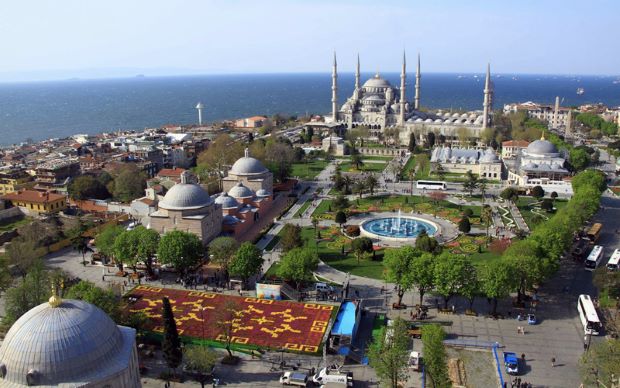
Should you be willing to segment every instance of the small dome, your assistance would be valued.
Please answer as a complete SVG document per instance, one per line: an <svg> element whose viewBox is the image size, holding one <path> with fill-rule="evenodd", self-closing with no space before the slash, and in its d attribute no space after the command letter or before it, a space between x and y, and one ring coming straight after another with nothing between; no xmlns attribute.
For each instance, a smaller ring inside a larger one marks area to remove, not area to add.
<svg viewBox="0 0 620 388"><path fill-rule="evenodd" d="M558 151L555 145L549 141L544 139L536 140L529 144L526 150L527 153L533 155L557 155Z"/></svg>
<svg viewBox="0 0 620 388"><path fill-rule="evenodd" d="M254 194L252 190L242 184L242 182L239 182L239 183L229 190L228 195L234 198L249 198L254 196Z"/></svg>
<svg viewBox="0 0 620 388"><path fill-rule="evenodd" d="M62 300L57 307L52 307L50 303L44 303L33 308L18 319L8 332L0 349L0 360L6 371L2 386L28 386L27 375L34 372L37 382L31 385L52 386L62 386L66 383L75 382L94 382L115 370L117 374L128 366L121 363L126 352L124 344L125 338L117 325L103 311L91 304L78 300Z"/></svg>
<svg viewBox="0 0 620 388"><path fill-rule="evenodd" d="M262 174L268 172L268 171L260 161L256 159L249 156L247 147L245 151L245 156L237 160L230 169L230 173L237 175L247 175Z"/></svg>
<svg viewBox="0 0 620 388"><path fill-rule="evenodd" d="M227 215L223 217L223 224L228 225L232 225L236 224L240 222L239 218L236 217L231 215Z"/></svg>
<svg viewBox="0 0 620 388"><path fill-rule="evenodd" d="M257 191L256 194L257 197L267 197L271 195L268 191L264 189L261 189Z"/></svg>
<svg viewBox="0 0 620 388"><path fill-rule="evenodd" d="M426 118L428 119L424 120L424 122L428 123L432 123L434 121L430 118Z"/></svg>
<svg viewBox="0 0 620 388"><path fill-rule="evenodd" d="M442 123L443 121L444 120L437 118L439 119L435 119L434 122L435 123Z"/></svg>
<svg viewBox="0 0 620 388"><path fill-rule="evenodd" d="M480 162L485 163L493 163L499 161L499 159L495 152L494 152L492 148L487 148L480 158Z"/></svg>
<svg viewBox="0 0 620 388"><path fill-rule="evenodd" d="M450 119L446 119L445 118L444 123L450 123L453 121Z"/></svg>
<svg viewBox="0 0 620 388"><path fill-rule="evenodd" d="M196 209L210 205L214 202L213 201L205 190L197 184L189 183L178 183L173 186L166 194L161 202L159 202L159 207L165 209L172 210Z"/></svg>
<svg viewBox="0 0 620 388"><path fill-rule="evenodd" d="M233 197L229 196L227 192L223 192L215 199L215 203L221 205L223 209L229 209L236 208L240 205L239 204Z"/></svg>

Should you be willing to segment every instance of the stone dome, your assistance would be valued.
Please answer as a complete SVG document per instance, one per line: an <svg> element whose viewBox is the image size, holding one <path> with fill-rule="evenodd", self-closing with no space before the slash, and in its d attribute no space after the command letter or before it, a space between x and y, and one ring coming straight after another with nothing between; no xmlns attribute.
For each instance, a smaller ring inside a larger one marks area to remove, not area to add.
<svg viewBox="0 0 620 388"><path fill-rule="evenodd" d="M221 205L223 209L229 209L236 208L240 205L239 204L233 197L229 196L227 192L223 192L215 199L215 203Z"/></svg>
<svg viewBox="0 0 620 388"><path fill-rule="evenodd" d="M183 210L198 209L212 204L213 200L203 188L196 184L190 183L177 183L167 192L162 201L160 201L158 206L163 209L172 210Z"/></svg>
<svg viewBox="0 0 620 388"><path fill-rule="evenodd" d="M382 78L379 74L377 74L372 78L368 79L363 85L363 88L391 88L391 84L386 80Z"/></svg>
<svg viewBox="0 0 620 388"><path fill-rule="evenodd" d="M257 191L256 194L257 197L267 197L271 195L268 191L264 189L261 189Z"/></svg>
<svg viewBox="0 0 620 388"><path fill-rule="evenodd" d="M256 159L249 156L249 152L247 147L245 151L245 156L239 159L235 162L231 168L230 173L237 175L249 175L262 174L268 172L268 171L260 161Z"/></svg>
<svg viewBox="0 0 620 388"><path fill-rule="evenodd" d="M539 140L536 140L527 146L526 152L531 155L543 155L541 156L548 155L553 156L558 154L558 151L555 145L549 141L544 139L544 137Z"/></svg>
<svg viewBox="0 0 620 388"><path fill-rule="evenodd" d="M233 187L229 190L228 195L234 198L246 198L253 197L254 195L253 191L247 187L242 184L244 183L240 182L238 184Z"/></svg>
<svg viewBox="0 0 620 388"><path fill-rule="evenodd" d="M0 366L3 370L5 378L0 378L0 386L16 387L32 385L39 386L81 386L88 382L101 381L114 374L122 371L128 367L126 338L120 328L99 308L80 300L56 300L60 303L53 308L51 298L49 303L44 303L35 307L18 319L8 332L0 349ZM130 347L136 346L131 342Z"/></svg>

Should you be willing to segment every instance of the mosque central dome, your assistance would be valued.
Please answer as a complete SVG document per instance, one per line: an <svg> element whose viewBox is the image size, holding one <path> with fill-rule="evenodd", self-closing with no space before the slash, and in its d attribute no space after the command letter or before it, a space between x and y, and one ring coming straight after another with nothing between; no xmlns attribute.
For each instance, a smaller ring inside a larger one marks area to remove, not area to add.
<svg viewBox="0 0 620 388"><path fill-rule="evenodd" d="M203 188L196 184L190 183L177 183L168 191L158 206L163 209L172 210L185 210L201 208L212 204L213 200Z"/></svg>
<svg viewBox="0 0 620 388"><path fill-rule="evenodd" d="M390 83L379 75L380 74L376 74L373 78L368 79L363 85L363 88L390 88L392 87Z"/></svg>
<svg viewBox="0 0 620 388"><path fill-rule="evenodd" d="M549 141L543 138L539 140L536 140L528 145L526 152L531 155L535 155L546 156L546 155L553 156L558 154L558 151L555 145Z"/></svg>
<svg viewBox="0 0 620 388"><path fill-rule="evenodd" d="M44 303L32 309L18 319L8 332L0 350L0 367L3 372L0 376L0 386L26 386L31 385L54 386L80 382L89 382L96 381L106 376L117 374L126 368L131 350L127 351L126 338L117 325L100 309L88 303L78 300L61 300L55 307L50 303ZM80 386L84 384L72 384L66 386ZM132 342L128 348L136 346Z"/></svg>
<svg viewBox="0 0 620 388"><path fill-rule="evenodd" d="M249 156L249 152L246 148L244 157L238 159L233 165L230 170L230 173L237 175L248 175L261 174L269 172L259 160Z"/></svg>

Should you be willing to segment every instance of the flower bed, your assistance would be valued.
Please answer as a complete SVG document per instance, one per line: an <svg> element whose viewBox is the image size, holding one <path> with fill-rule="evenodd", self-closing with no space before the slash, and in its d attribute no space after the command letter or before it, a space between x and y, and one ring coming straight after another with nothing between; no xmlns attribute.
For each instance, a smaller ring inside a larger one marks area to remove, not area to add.
<svg viewBox="0 0 620 388"><path fill-rule="evenodd" d="M450 252L456 254L472 254L477 253L480 246L485 244L485 236L461 236L453 241L449 242L444 245L449 248L450 248Z"/></svg>
<svg viewBox="0 0 620 388"><path fill-rule="evenodd" d="M222 308L230 300L241 306L242 316L233 326L233 343L240 345L251 345L263 348L282 349L307 353L316 353L319 349L334 307L315 303L302 303L259 299L251 297L240 297L197 291L178 290L141 285L134 288L127 296L137 298L137 301L128 307L130 312L143 312L149 319L146 329L156 333L163 333L162 310L162 297L168 297L172 306L179 334L183 336L222 342L222 338L215 324L215 311Z"/></svg>

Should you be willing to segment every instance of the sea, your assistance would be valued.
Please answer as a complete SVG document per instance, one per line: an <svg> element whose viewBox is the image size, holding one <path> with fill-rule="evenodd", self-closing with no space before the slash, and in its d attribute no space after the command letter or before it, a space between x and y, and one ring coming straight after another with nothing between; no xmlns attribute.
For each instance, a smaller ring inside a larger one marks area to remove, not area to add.
<svg viewBox="0 0 620 388"><path fill-rule="evenodd" d="M305 74L262 74L161 77L138 76L131 78L95 80L76 79L50 82L0 83L0 145L5 146L22 142L65 137L80 133L92 134L121 130L160 127L167 124L189 124L198 122L196 103L204 103L203 118L205 122L279 113L298 115L328 113L331 108L331 73L309 73ZM499 109L506 103L531 101L553 104L556 96L560 96L563 105L577 105L601 102L610 106L620 106L620 76L584 76L497 74L492 77L495 91L494 108ZM421 81L421 106L431 108L456 109L482 109L484 74L423 73ZM352 93L354 85L354 73L341 73L338 78L338 100L341 105ZM408 74L407 100L413 100L414 74ZM399 73L381 74L394 85L400 85ZM362 82L375 74L362 74ZM579 87L585 91L581 96L576 93Z"/></svg>

